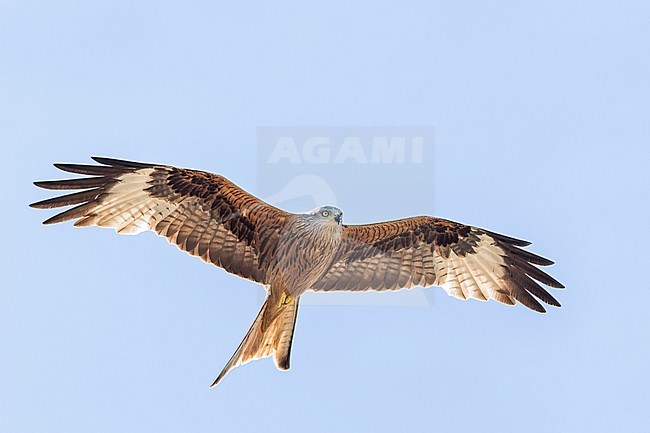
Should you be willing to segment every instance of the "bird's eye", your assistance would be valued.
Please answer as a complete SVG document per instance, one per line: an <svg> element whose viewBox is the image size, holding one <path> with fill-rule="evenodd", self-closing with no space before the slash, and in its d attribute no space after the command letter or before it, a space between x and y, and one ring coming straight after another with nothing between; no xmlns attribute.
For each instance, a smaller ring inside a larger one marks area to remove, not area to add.
<svg viewBox="0 0 650 433"><path fill-rule="evenodd" d="M324 218L325 217L329 216L329 212L327 211L322 211L321 214Z"/></svg>

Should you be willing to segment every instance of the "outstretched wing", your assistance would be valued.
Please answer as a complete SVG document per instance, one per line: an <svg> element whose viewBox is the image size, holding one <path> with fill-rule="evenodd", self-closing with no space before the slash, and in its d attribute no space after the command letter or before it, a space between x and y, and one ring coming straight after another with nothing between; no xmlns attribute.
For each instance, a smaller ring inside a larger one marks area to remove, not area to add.
<svg viewBox="0 0 650 433"><path fill-rule="evenodd" d="M343 226L343 241L331 269L311 289L317 291L357 291L374 290L378 291L395 290L417 286L441 286L450 295L462 299L496 300L504 304L513 305L518 301L537 312L546 312L537 299L554 306L560 306L559 302L535 281L557 288L564 288L561 284L534 265L547 266L553 262L522 249L528 242L450 221L431 217L416 217L399 220L358 226Z"/></svg>
<svg viewBox="0 0 650 433"><path fill-rule="evenodd" d="M44 225L75 219L75 226L96 226L113 228L120 234L135 234L148 230L154 231L187 252L237 275L263 284L267 283L266 267L276 245L279 232L291 215L272 206L249 194L222 176L205 172L154 164L149 164L96 157L92 158L101 165L55 164L60 170L91 176L77 179L35 182L37 186L52 190L85 190L30 204L36 208L53 208L77 205L46 220Z"/></svg>

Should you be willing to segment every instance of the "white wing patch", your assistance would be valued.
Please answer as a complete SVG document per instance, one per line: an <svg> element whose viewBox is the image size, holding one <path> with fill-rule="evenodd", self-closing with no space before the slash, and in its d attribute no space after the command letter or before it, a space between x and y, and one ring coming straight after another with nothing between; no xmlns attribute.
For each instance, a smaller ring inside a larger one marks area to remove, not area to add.
<svg viewBox="0 0 650 433"><path fill-rule="evenodd" d="M458 256L454 251L450 250L449 258L444 258L438 255L434 256L434 262L437 278L434 284L442 287L449 295L462 300L473 299L484 301L491 299L513 306L516 302L510 297L506 288L506 264L503 257L504 252L489 235L481 234L475 248L476 254L468 254L463 257Z"/></svg>
<svg viewBox="0 0 650 433"><path fill-rule="evenodd" d="M162 220L175 210L176 206L164 200L151 197L145 190L149 187L149 182L154 169L142 169L117 177L118 183L111 187L99 205L91 210L87 216L76 221L74 226L90 226L94 225L102 227L113 228L120 234L134 235L153 228L157 222Z"/></svg>

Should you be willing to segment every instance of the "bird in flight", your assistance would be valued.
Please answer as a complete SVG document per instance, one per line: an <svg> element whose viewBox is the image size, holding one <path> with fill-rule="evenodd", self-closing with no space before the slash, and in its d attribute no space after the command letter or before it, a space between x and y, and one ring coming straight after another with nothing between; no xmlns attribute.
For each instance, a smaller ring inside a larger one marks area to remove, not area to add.
<svg viewBox="0 0 650 433"><path fill-rule="evenodd" d="M265 302L240 345L211 386L216 386L231 369L253 360L272 356L277 367L282 370L289 370L291 349L300 298L305 291L389 291L415 287L440 286L450 295L462 299L494 300L511 306L519 302L536 312L545 313L541 302L559 307L559 302L540 284L563 289L562 284L537 267L552 265L552 261L522 249L531 243L483 229L439 218L423 216L363 225L344 225L342 210L332 206L324 206L300 215L283 211L255 197L220 175L172 166L93 157L99 165L55 164L60 170L87 176L73 179L35 182L37 186L50 190L83 190L30 204L35 208L72 207L44 221L46 225L74 219L74 227L96 226L113 228L119 234L135 234L151 230L183 250L231 273L263 285L267 294Z"/></svg>

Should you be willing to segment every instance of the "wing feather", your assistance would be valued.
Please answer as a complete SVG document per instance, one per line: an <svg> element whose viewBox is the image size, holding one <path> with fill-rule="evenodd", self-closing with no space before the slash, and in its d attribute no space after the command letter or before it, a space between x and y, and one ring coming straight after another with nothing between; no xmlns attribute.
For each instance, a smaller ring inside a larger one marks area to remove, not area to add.
<svg viewBox="0 0 650 433"><path fill-rule="evenodd" d="M462 299L494 300L512 306L517 301L536 311L545 312L544 308L539 301L555 306L560 306L559 302L537 282L556 288L563 288L562 284L537 267L552 265L552 261L520 248L531 244L523 240L447 220L429 217L417 217L361 226L345 226L343 230L343 241L333 265L329 270L311 289L317 291L331 291L398 290L419 285L424 286L439 285L450 295Z"/></svg>
<svg viewBox="0 0 650 433"><path fill-rule="evenodd" d="M95 165L75 164L69 164L55 163L53 165L63 171L71 173L95 176L108 176L110 177L121 174L123 170L121 168L112 166L99 166Z"/></svg>
<svg viewBox="0 0 650 433"><path fill-rule="evenodd" d="M109 179L105 177L87 177L84 178L68 180L46 181L34 182L35 185L44 189L53 190L72 190L103 187Z"/></svg>
<svg viewBox="0 0 650 433"><path fill-rule="evenodd" d="M88 202L94 200L102 191L100 187L86 191L78 192L56 197L54 198L44 200L31 204L32 207L42 209L46 209L67 206Z"/></svg>
<svg viewBox="0 0 650 433"><path fill-rule="evenodd" d="M35 182L36 186L50 190L83 190L33 203L34 208L53 208L74 206L46 220L46 225L75 219L75 226L91 226L110 227L122 234L135 234L149 230L163 236L183 250L235 274L264 284L268 283L267 274L268 262L264 257L272 257L279 234L291 215L254 197L223 177L215 174L163 165L126 161L101 157L93 157L99 165L71 164L54 164L58 168L67 172L89 176L73 179Z"/></svg>

